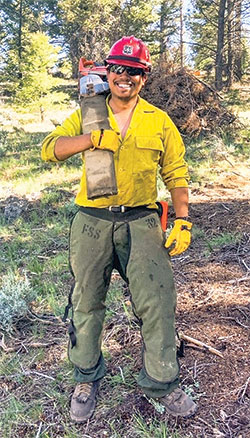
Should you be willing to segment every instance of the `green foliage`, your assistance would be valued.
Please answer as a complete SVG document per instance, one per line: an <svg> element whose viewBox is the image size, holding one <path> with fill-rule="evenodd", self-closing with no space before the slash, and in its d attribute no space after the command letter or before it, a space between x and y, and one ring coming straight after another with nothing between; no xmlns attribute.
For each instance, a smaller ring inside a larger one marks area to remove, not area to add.
<svg viewBox="0 0 250 438"><path fill-rule="evenodd" d="M213 68L217 69L220 68L223 75L224 85L228 83L241 79L242 74L246 71L249 65L249 46L245 37L245 29L241 22L248 18L247 5L247 1L243 0L240 2L233 0L230 2L225 2L225 11L220 0L216 0L212 2L207 0L192 0L192 9L189 13L187 24L192 36L192 49L196 68L203 69L211 73ZM218 47L219 41L218 34L222 35L220 42L222 47ZM236 67L239 63L240 68Z"/></svg>
<svg viewBox="0 0 250 438"><path fill-rule="evenodd" d="M107 376L106 381L107 379L107 381L111 387L117 387L117 385L124 385L124 387L129 388L134 388L135 380L133 375L129 366L122 367L124 368L119 367L120 372L116 374L111 376Z"/></svg>
<svg viewBox="0 0 250 438"><path fill-rule="evenodd" d="M202 395L203 394L197 393L197 390L199 390L200 385L198 381L194 381L194 383L192 384L187 385L183 385L182 387L185 393L194 401L195 401L199 400Z"/></svg>
<svg viewBox="0 0 250 438"><path fill-rule="evenodd" d="M134 415L134 421L135 427L136 437L141 438L185 438L185 435L181 435L177 432L171 431L165 421L162 422L157 420L152 420L149 422L145 422L145 421L141 415Z"/></svg>
<svg viewBox="0 0 250 438"><path fill-rule="evenodd" d="M80 55L90 59L94 59L102 62L106 55L110 46L111 37L113 34L117 35L117 21L119 6L119 1L101 0L86 1L80 0L59 0L56 14L61 22L61 29L60 31L63 36L65 44L65 48L68 52L73 66L73 72L76 77Z"/></svg>
<svg viewBox="0 0 250 438"><path fill-rule="evenodd" d="M13 325L16 320L23 317L27 314L29 305L30 303L36 296L35 292L26 276L22 277L17 277L11 272L7 273L9 274L3 276L2 280L2 284L0 290L0 324L3 329L9 331L13 330Z"/></svg>
<svg viewBox="0 0 250 438"><path fill-rule="evenodd" d="M122 2L118 1L102 0L87 1L79 0L59 0L56 12L57 18L60 22L60 31L64 38L64 48L68 51L73 67L73 71L76 76L79 57L84 56L102 62L105 58L112 44L124 35L134 35L143 40L149 45L152 55L158 54L163 45L163 42L170 38L177 30L178 2L175 0L164 1L158 0L150 0L146 2L142 0L127 0Z"/></svg>
<svg viewBox="0 0 250 438"><path fill-rule="evenodd" d="M0 130L0 158L2 158L6 153L6 151L8 147L8 132L4 130Z"/></svg>
<svg viewBox="0 0 250 438"><path fill-rule="evenodd" d="M244 128L239 131L237 136L235 140L235 155L240 157L240 156L249 158L250 154L250 147L249 149L250 141L250 129Z"/></svg>
<svg viewBox="0 0 250 438"><path fill-rule="evenodd" d="M15 178L17 183L19 177L22 178L27 179L32 176L43 168L45 164L37 159L41 157L37 153L37 146L44 137L44 133L35 133L29 134L21 129L15 129L12 133L5 130L0 130L0 153L1 157L0 164L0 176L3 180Z"/></svg>
<svg viewBox="0 0 250 438"><path fill-rule="evenodd" d="M206 243L209 249L209 250L213 251L213 250L221 248L228 245L234 245L240 242L242 236L238 233L230 233L226 232L219 235L212 237L214 238L208 239L207 238Z"/></svg>
<svg viewBox="0 0 250 438"><path fill-rule="evenodd" d="M247 38L242 38L242 48L243 46L242 53L242 67L243 75L245 74L249 76L250 70L250 46Z"/></svg>
<svg viewBox="0 0 250 438"><path fill-rule="evenodd" d="M201 183L202 180L204 183L214 179L215 175L212 169L212 165L215 158L215 152L217 145L214 136L213 139L209 137L210 138L198 138L186 143L186 158L189 166L189 170L192 183Z"/></svg>
<svg viewBox="0 0 250 438"><path fill-rule="evenodd" d="M64 215L70 218L74 216L78 210L78 206L75 203L73 199L70 201L65 203L63 207L62 206L62 211L66 214Z"/></svg>
<svg viewBox="0 0 250 438"><path fill-rule="evenodd" d="M39 105L45 107L43 108L48 108L52 107L56 105L68 105L70 99L68 94L62 91L59 92L55 91L54 92L52 88L51 92L45 95L39 99ZM54 80L55 79L51 78L50 79L53 85Z"/></svg>
<svg viewBox="0 0 250 438"><path fill-rule="evenodd" d="M159 14L156 7L158 3L160 7L160 2L150 0L146 2L143 0L132 0L124 2L121 8L120 15L120 36L125 35L134 35L139 38L146 42L155 42L154 38L156 31L153 27L153 24L157 23L159 19Z"/></svg>
<svg viewBox="0 0 250 438"><path fill-rule="evenodd" d="M238 89L232 89L228 91L225 97L227 97L226 98L227 105L231 105L229 106L236 105L240 105L241 101L240 92Z"/></svg>
<svg viewBox="0 0 250 438"><path fill-rule="evenodd" d="M203 230L195 225L192 228L192 241L200 239L203 239L204 240L206 236L204 230Z"/></svg>
<svg viewBox="0 0 250 438"><path fill-rule="evenodd" d="M10 79L9 90L13 92L17 89L19 75L26 72L22 65L27 55L27 48L30 44L29 35L36 33L47 35L55 41L62 47L65 60L57 62L57 72L67 79L73 73L76 78L79 58L83 56L102 62L113 43L124 35L134 35L142 39L149 45L153 58L158 58L159 53L176 53L180 37L179 1L175 0L122 0L46 0L42 1L26 0L2 0L1 4L0 31L1 44L0 55L0 72ZM192 33L191 47L195 58L195 67L211 71L211 65L214 65L216 53L216 38L218 23L219 0L212 1L202 0L191 0L192 5L189 9L186 25ZM249 45L243 31L242 33L242 69L246 72L249 65ZM228 48L227 35L227 26L225 26L225 45L223 53L226 61ZM247 9L247 0L242 0L242 19ZM40 77L45 85L48 78ZM31 93L27 91L27 95L30 100ZM226 16L227 21L229 15L227 9ZM28 78L23 79L29 83Z"/></svg>
<svg viewBox="0 0 250 438"><path fill-rule="evenodd" d="M152 404L156 412L161 413L159 414L164 414L166 410L165 406L155 399L151 398L148 398L145 394L145 397L148 401L151 405Z"/></svg>
<svg viewBox="0 0 250 438"><path fill-rule="evenodd" d="M214 61L212 57L207 57L209 58L202 59L199 63L198 67L202 70L205 70L208 74L211 73L212 70L214 66Z"/></svg>
<svg viewBox="0 0 250 438"><path fill-rule="evenodd" d="M202 68L204 62L208 59L214 63L215 62L216 46L217 17L218 15L218 2L216 1L211 3L205 0L192 0L193 9L190 13L187 25L191 32L192 36L192 42L194 42L194 45L192 45L192 50L194 54L195 58L195 68Z"/></svg>
<svg viewBox="0 0 250 438"><path fill-rule="evenodd" d="M39 99L50 91L53 85L53 79L48 70L53 67L57 59L59 48L50 44L48 36L40 32L29 34L27 38L27 43L24 50L23 60L21 64L22 76L19 86L16 92L16 99L18 102L23 104L29 102Z"/></svg>
<svg viewBox="0 0 250 438"><path fill-rule="evenodd" d="M62 77L66 79L70 79L72 76L72 64L68 59L64 59L59 65L58 70Z"/></svg>
<svg viewBox="0 0 250 438"><path fill-rule="evenodd" d="M208 182L215 182L218 175L220 175L220 166L222 169L226 165L231 169L233 165L234 159L239 156L249 158L250 130L246 128L233 131L227 130L219 132L218 128L218 135L212 135L205 137L200 137L186 142L186 157L189 167L191 179L191 183L195 183L204 184ZM232 93L232 94L236 100L238 93Z"/></svg>

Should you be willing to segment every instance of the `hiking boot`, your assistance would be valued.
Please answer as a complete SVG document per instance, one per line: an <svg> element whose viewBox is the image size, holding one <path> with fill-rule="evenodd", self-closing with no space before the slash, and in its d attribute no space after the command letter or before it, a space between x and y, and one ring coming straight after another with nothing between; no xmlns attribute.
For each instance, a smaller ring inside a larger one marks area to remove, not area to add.
<svg viewBox="0 0 250 438"><path fill-rule="evenodd" d="M174 391L169 394L168 394L163 397L158 399L158 400L165 408L168 413L174 416L189 417L195 414L196 410L197 410L197 406L192 400L182 389L178 388L177 387Z"/></svg>
<svg viewBox="0 0 250 438"><path fill-rule="evenodd" d="M96 405L96 397L98 389L99 384L98 380L94 382L84 383L78 383L75 388L71 401L71 405L70 414L71 418L74 422L81 423L85 422L93 415Z"/></svg>

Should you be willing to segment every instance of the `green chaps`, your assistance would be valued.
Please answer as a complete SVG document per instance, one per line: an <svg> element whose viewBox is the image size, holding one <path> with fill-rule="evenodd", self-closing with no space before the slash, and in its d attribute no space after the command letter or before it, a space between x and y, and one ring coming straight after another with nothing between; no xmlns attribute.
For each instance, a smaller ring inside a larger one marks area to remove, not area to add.
<svg viewBox="0 0 250 438"><path fill-rule="evenodd" d="M70 328L69 359L75 366L75 379L80 382L89 382L102 378L105 374L105 366L101 351L102 337L106 306L105 301L110 282L112 270L117 269L128 282L134 311L140 322L143 345L143 364L142 369L137 380L138 384L148 396L160 397L172 391L179 384L179 367L176 355L175 334L175 318L176 294L174 286L172 270L168 253L164 246L165 239L157 212L145 208L136 212L137 208L124 213L110 213L105 209L81 208L73 219L70 235L70 263L75 281L72 297L72 318Z"/></svg>

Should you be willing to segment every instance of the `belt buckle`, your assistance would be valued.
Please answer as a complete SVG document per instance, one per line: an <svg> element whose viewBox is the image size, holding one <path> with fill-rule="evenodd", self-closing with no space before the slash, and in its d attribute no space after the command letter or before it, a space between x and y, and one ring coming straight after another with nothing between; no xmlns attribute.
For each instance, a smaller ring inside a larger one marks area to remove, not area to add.
<svg viewBox="0 0 250 438"><path fill-rule="evenodd" d="M123 205L119 206L109 206L108 209L110 212L113 212L113 208L117 209L119 208L121 213L124 213L125 211L125 206Z"/></svg>

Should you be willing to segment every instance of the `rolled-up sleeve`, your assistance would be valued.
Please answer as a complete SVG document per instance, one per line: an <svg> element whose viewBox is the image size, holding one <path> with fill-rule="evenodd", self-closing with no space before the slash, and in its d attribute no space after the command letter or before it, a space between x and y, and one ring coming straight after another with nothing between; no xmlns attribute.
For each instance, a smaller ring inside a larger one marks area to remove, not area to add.
<svg viewBox="0 0 250 438"><path fill-rule="evenodd" d="M170 191L174 188L179 187L188 187L189 176L187 163L184 158L185 152L185 147L180 134L176 127L169 117L167 118L164 130L164 140L163 138L164 148L165 151L162 155L160 162L161 170L160 168L160 173L165 184L168 190Z"/></svg>
<svg viewBox="0 0 250 438"><path fill-rule="evenodd" d="M79 109L73 113L59 126L53 131L44 139L42 143L42 147L41 156L42 160L47 161L57 162L59 161L55 155L55 146L56 142L59 137L66 136L73 137L82 134L82 125L81 110Z"/></svg>

